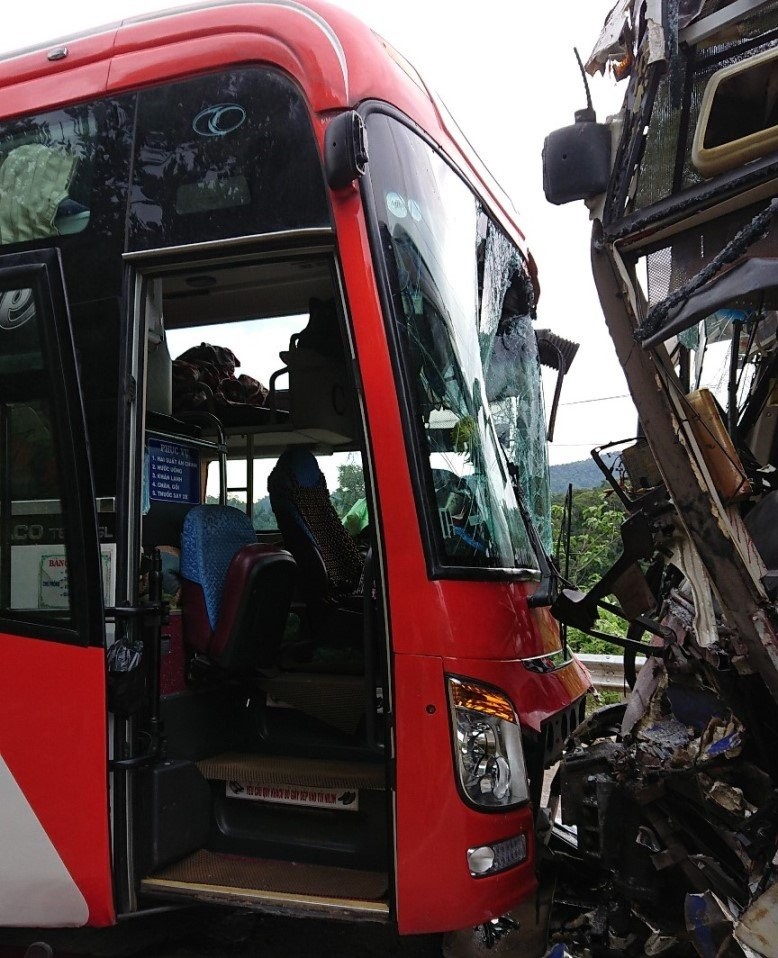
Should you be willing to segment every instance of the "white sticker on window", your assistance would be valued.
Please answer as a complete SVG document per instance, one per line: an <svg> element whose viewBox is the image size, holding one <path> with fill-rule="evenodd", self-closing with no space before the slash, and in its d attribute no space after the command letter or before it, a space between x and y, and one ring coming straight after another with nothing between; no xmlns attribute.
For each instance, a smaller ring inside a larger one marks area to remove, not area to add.
<svg viewBox="0 0 778 958"><path fill-rule="evenodd" d="M420 222L422 219L422 212L418 203L414 199L409 199L407 203L407 208L411 216L416 222Z"/></svg>
<svg viewBox="0 0 778 958"><path fill-rule="evenodd" d="M48 554L41 557L39 584L39 608L46 609L67 609L69 605L69 598L67 568L67 560L63 554L53 555Z"/></svg>
<svg viewBox="0 0 778 958"><path fill-rule="evenodd" d="M405 200L399 193L393 191L386 194L386 206L390 213L397 218L401 219L406 217L408 212Z"/></svg>

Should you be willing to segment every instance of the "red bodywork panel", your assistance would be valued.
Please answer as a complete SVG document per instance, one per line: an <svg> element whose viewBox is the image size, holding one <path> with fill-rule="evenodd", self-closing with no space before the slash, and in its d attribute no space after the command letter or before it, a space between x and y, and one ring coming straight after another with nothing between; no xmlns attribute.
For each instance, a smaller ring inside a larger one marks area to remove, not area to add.
<svg viewBox="0 0 778 958"><path fill-rule="evenodd" d="M403 716L397 730L397 910L401 932L415 933L467 927L503 914L535 889L536 881L534 870L533 817L529 804L507 813L480 812L465 804L456 787L450 720L441 659L434 657L399 655L395 656L395 703L398 716ZM466 855L468 848L521 835L527 836L529 853L526 863L497 875L474 879L470 876Z"/></svg>
<svg viewBox="0 0 778 958"><path fill-rule="evenodd" d="M555 711L570 703L562 681L556 689L525 681L530 676L519 663L450 660L414 655L396 655L394 673L394 692L397 715L397 912L401 932L419 933L474 925L502 915L535 890L533 815L529 804L507 812L479 811L464 802L457 789L453 755L451 724L445 686L445 673L469 675L506 689L521 713L526 705L542 705L542 710ZM471 878L466 857L468 848L524 834L527 838L528 854L526 862L498 874L481 878ZM546 699L545 691L557 692Z"/></svg>
<svg viewBox="0 0 778 958"><path fill-rule="evenodd" d="M0 674L0 753L65 866L87 902L90 926L105 926L115 922L111 875L107 765L105 654L103 648L87 648L0 633L3 652L3 668Z"/></svg>
<svg viewBox="0 0 778 958"><path fill-rule="evenodd" d="M375 464L389 593L393 648L396 653L500 661L541 656L560 650L559 628L547 608L529 609L526 596L537 586L515 580L429 579L416 513L414 490L409 469L404 431L396 391L385 386L395 380L377 289L377 280L371 268L371 254L357 189L350 189L335 197L333 207L345 277L345 283L371 432L371 451ZM525 708L520 701L513 701L523 722L536 730L541 721L584 693L590 684L585 671L575 664L559 672L538 676L519 667L527 688L535 689L531 707ZM503 688L505 680L493 683Z"/></svg>
<svg viewBox="0 0 778 958"><path fill-rule="evenodd" d="M536 585L512 581L429 580L420 534L403 426L395 389L385 388L394 378L359 193L353 187L332 198L347 294L371 432L370 441L375 467L388 587L394 666L395 743L397 760L396 829L398 925L405 934L467 927L504 914L535 889L533 815L529 805L507 813L481 812L464 803L457 788L444 671L468 676L498 687L510 696L523 725L538 731L542 722L584 695L591 682L577 662L549 674L529 673L517 659L549 654L560 649L559 629L547 609L529 609L526 596ZM497 875L472 879L465 856L469 847L526 834L529 852L527 862Z"/></svg>
<svg viewBox="0 0 778 958"><path fill-rule="evenodd" d="M559 630L547 609L528 609L526 594L536 586L513 581L429 580L422 546L400 412L395 392L381 385L394 380L389 355L358 193L353 189L336 198L334 206L349 303L372 436L389 595L394 663L395 740L397 761L397 914L401 932L415 933L465 927L503 914L535 890L533 816L529 805L507 813L481 812L466 804L457 787L444 673L468 676L502 689L511 699L523 725L537 731L542 723L581 697L589 687L588 675L576 662L546 675L528 671L517 659L543 655L560 649ZM476 879L470 876L466 856L469 847L526 834L529 852L527 862L497 875Z"/></svg>

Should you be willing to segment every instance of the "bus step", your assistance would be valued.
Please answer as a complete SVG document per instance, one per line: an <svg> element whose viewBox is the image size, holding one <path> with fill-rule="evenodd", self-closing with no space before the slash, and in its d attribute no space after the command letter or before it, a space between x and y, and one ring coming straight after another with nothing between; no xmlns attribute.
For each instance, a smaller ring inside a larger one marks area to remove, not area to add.
<svg viewBox="0 0 778 958"><path fill-rule="evenodd" d="M259 684L268 696L268 704L277 703L293 707L308 716L326 724L348 735L355 734L365 713L367 702L365 680L363 676L326 674L322 673L283 672L273 676L260 679Z"/></svg>
<svg viewBox="0 0 778 958"><path fill-rule="evenodd" d="M229 753L198 762L200 772L210 781L213 806L210 837L207 846L210 850L261 859L292 861L355 869L385 870L389 854L386 821L385 768L384 763Z"/></svg>
<svg viewBox="0 0 778 958"><path fill-rule="evenodd" d="M141 891L149 896L210 902L278 914L380 921L386 921L389 914L387 873L216 853L201 849L193 855L164 869L141 882Z"/></svg>
<svg viewBox="0 0 778 958"><path fill-rule="evenodd" d="M242 785L276 787L299 787L327 789L383 790L385 786L385 765L381 763L369 763L228 752L196 762L204 778L214 781L236 782Z"/></svg>

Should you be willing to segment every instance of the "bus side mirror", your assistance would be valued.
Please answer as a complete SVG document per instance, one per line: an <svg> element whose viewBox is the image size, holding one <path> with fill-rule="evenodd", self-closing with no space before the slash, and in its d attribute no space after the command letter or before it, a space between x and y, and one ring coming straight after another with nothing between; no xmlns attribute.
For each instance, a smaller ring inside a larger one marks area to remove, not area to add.
<svg viewBox="0 0 778 958"><path fill-rule="evenodd" d="M560 205L582 199L590 199L606 191L609 179L611 155L611 141L610 130L607 125L598 123L588 116L581 117L591 111L582 110L575 113L576 122L572 125L554 131L546 137L542 153L543 169L543 187L546 198L551 204Z"/></svg>
<svg viewBox="0 0 778 958"><path fill-rule="evenodd" d="M332 119L325 130L325 167L328 184L334 190L344 189L366 172L368 158L367 135L364 123L360 115L354 111L348 111Z"/></svg>
<svg viewBox="0 0 778 958"><path fill-rule="evenodd" d="M536 330L536 338L538 350L538 357L541 365L557 370L557 378L547 428L547 441L553 441L555 422L559 404L563 380L571 365L579 348L579 344L565 339L546 329Z"/></svg>

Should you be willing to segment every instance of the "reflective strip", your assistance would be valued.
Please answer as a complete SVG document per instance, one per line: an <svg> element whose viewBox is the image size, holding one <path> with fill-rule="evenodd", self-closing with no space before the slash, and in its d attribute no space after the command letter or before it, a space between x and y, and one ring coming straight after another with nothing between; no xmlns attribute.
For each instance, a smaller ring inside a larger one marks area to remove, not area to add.
<svg viewBox="0 0 778 958"><path fill-rule="evenodd" d="M566 648L561 648L555 652L547 653L537 656L520 659L521 663L527 670L538 673L545 673L554 671L568 664L572 661L572 656Z"/></svg>

